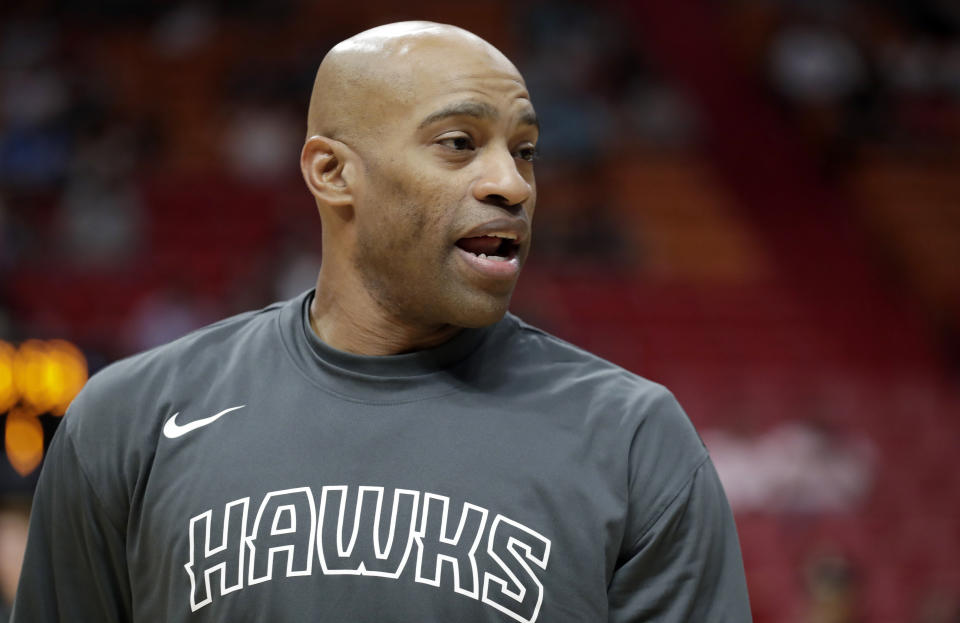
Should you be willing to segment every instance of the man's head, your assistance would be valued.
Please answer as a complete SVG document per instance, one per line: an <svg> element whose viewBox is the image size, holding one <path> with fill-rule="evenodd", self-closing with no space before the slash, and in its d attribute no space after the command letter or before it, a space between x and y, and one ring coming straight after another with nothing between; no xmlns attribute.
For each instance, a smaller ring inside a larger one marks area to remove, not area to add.
<svg viewBox="0 0 960 623"><path fill-rule="evenodd" d="M472 328L496 322L505 312L520 269L527 254L536 195L532 162L539 129L524 81L510 61L490 44L460 28L426 22L402 22L367 30L333 47L319 67L310 104L307 136L300 167L320 210L324 229L324 269L320 276L355 295L360 291L392 321L422 327L449 325Z"/></svg>

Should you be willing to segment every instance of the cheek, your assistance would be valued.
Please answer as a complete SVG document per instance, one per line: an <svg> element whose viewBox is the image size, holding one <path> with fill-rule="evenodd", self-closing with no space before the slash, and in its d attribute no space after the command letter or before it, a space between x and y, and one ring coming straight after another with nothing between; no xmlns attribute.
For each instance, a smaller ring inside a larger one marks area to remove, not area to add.
<svg viewBox="0 0 960 623"><path fill-rule="evenodd" d="M382 212L383 217L377 225L383 235L387 236L391 243L391 249L401 251L410 251L415 249L415 243L421 239L428 226L428 216L422 204L422 199L405 184L398 182L392 182L388 187L379 208Z"/></svg>
<svg viewBox="0 0 960 623"><path fill-rule="evenodd" d="M367 253L382 250L384 256L394 263L417 260L429 262L429 257L441 258L449 250L451 234L456 228L463 199L455 192L459 188L454 171L438 171L419 153L401 152L398 156L383 160L372 159L368 162L366 191L363 198L364 202L362 220L358 225Z"/></svg>
<svg viewBox="0 0 960 623"><path fill-rule="evenodd" d="M531 180L531 194L530 198L528 202L527 213L529 220L532 222L535 211L536 204L537 200L537 191L535 182Z"/></svg>
<svg viewBox="0 0 960 623"><path fill-rule="evenodd" d="M398 182L391 184L390 193L385 198L389 205L389 224L399 236L417 241L422 249L429 248L441 243L446 245L449 237L448 231L456 214L456 203L451 197L445 196L443 187L421 176L412 180L408 183Z"/></svg>
<svg viewBox="0 0 960 623"><path fill-rule="evenodd" d="M409 272L411 264L417 264L417 271L424 267L423 262L435 254L439 244L446 246L448 237L445 231L446 224L443 219L443 210L434 209L435 198L416 184L406 184L394 179L386 182L376 195L371 197L370 206L362 223L358 223L364 255L387 274Z"/></svg>

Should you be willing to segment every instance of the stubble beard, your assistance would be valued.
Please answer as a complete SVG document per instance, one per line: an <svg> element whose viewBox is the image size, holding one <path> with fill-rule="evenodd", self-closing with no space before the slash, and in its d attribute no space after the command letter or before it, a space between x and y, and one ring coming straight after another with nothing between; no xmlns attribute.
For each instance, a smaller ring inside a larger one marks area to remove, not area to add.
<svg viewBox="0 0 960 623"><path fill-rule="evenodd" d="M354 258L354 267L369 296L390 321L426 329L450 326L477 328L497 323L507 311L513 288L504 294L489 293L461 282L462 278L455 272L456 250L451 249L439 257L413 258L406 256L398 263L397 255L388 248L375 247L367 239L360 239ZM414 263L420 264L416 269Z"/></svg>
<svg viewBox="0 0 960 623"><path fill-rule="evenodd" d="M407 227L394 227L391 234L398 237L407 232L407 238L383 237L381 225L377 230L359 231L354 254L354 268L368 294L387 319L406 325L429 329L450 326L474 328L490 325L500 320L507 310L514 286L504 294L493 294L464 282L457 268L456 248L439 248L421 241L419 234L430 229L446 231L435 222L430 223L419 202L411 198L406 185L384 173L377 161L371 160L367 166L382 186L375 195L393 198L394 219L408 223ZM443 212L449 215L454 206ZM411 248L420 253L410 253Z"/></svg>

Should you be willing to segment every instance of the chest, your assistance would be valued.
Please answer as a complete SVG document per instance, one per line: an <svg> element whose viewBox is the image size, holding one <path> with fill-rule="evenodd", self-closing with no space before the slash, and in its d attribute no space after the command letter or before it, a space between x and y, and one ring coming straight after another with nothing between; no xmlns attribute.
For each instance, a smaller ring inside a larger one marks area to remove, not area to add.
<svg viewBox="0 0 960 623"><path fill-rule="evenodd" d="M399 405L371 405L335 400L253 400L196 428L190 426L236 405L217 405L207 414L177 416L175 432L191 429L177 437L161 437L141 500L135 500L130 535L132 589L142 607L170 621L359 620L563 621L577 611L576 620L602 620L605 615L605 590L625 512L617 474L605 473L602 461L591 461L590 439L542 414L509 412L454 399Z"/></svg>

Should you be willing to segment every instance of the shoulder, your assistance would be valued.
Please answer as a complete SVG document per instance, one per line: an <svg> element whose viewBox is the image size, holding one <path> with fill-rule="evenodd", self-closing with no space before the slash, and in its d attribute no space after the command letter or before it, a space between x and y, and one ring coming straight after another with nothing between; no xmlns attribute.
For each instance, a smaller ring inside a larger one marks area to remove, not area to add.
<svg viewBox="0 0 960 623"><path fill-rule="evenodd" d="M511 357L523 363L524 373L538 379L541 385L568 395L587 397L598 407L617 413L624 419L623 424L629 426L662 426L678 428L686 432L693 432L693 428L672 392L663 385L639 375L523 321L515 316L509 314L506 320L512 326L509 337Z"/></svg>
<svg viewBox="0 0 960 623"><path fill-rule="evenodd" d="M266 344L280 342L275 333L276 318L285 305L297 304L290 301L228 318L193 332L173 342L111 364L94 375L70 405L56 433L59 442L51 446L51 461L72 460L120 526L136 489L145 485L154 459L162 425L184 402L185 397L201 400L222 391L224 372L251 358L241 355L251 350L264 349Z"/></svg>
<svg viewBox="0 0 960 623"><path fill-rule="evenodd" d="M593 432L600 430L612 431L616 438L610 450L618 449L626 453L632 478L644 481L656 480L664 491L675 490L705 461L707 451L692 423L673 393L660 383L652 381L530 325L513 316L507 316L511 328L508 334L510 358L518 363L517 374L523 377L525 386L535 388L538 401L549 395L554 410L571 418L579 418L584 429Z"/></svg>
<svg viewBox="0 0 960 623"><path fill-rule="evenodd" d="M63 432L78 448L78 452L94 452L94 448L129 447L156 437L163 415L169 415L174 397L179 394L204 388L209 392L214 373L227 368L260 340L272 340L276 316L286 303L277 303L259 310L236 315L195 331L172 342L113 363L93 375L69 407L61 425Z"/></svg>
<svg viewBox="0 0 960 623"><path fill-rule="evenodd" d="M237 350L248 346L248 341L273 329L273 324L279 311L285 303L276 303L262 309L243 313L219 321L190 333L172 342L112 363L93 375L77 399L98 397L112 401L132 394L131 390L156 382L162 377L169 382L194 374L198 368L219 361L229 360Z"/></svg>

